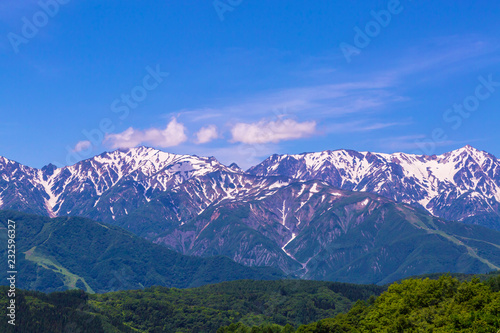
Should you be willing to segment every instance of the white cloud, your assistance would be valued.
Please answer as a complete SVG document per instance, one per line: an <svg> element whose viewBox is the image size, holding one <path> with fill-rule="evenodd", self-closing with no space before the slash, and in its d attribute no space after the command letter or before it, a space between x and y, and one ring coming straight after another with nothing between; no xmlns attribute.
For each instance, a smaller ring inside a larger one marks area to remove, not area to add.
<svg viewBox="0 0 500 333"><path fill-rule="evenodd" d="M114 149L119 148L131 148L146 143L161 148L176 146L186 141L187 139L186 128L182 123L178 123L176 119L174 117L164 129L151 128L143 131L131 127L121 133L115 134L106 134L104 143Z"/></svg>
<svg viewBox="0 0 500 333"><path fill-rule="evenodd" d="M79 141L75 146L73 150L75 152L80 152L84 150L86 150L92 146L91 142L87 140L83 141Z"/></svg>
<svg viewBox="0 0 500 333"><path fill-rule="evenodd" d="M196 138L195 142L199 144L202 144L207 143L218 138L219 138L218 128L214 125L209 125L204 127L203 127L195 134Z"/></svg>
<svg viewBox="0 0 500 333"><path fill-rule="evenodd" d="M310 121L300 123L294 120L288 119L283 120L273 121L268 121L262 120L256 123L238 123L233 126L231 130L232 136L232 141L250 144L260 144L272 142L275 143L282 141L302 138L310 136L314 134L316 130L316 121Z"/></svg>

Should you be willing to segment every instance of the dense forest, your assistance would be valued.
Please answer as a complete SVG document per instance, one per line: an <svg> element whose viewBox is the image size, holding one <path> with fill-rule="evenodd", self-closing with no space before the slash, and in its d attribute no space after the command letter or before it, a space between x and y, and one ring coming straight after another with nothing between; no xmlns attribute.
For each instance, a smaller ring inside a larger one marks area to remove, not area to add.
<svg viewBox="0 0 500 333"><path fill-rule="evenodd" d="M122 291L103 294L88 294L80 290L72 290L47 294L34 291L18 291L16 295L17 315L15 329L4 320L0 322L0 332L70 332L74 333L97 332L171 332L268 333L385 332L496 332L500 329L500 275L497 273L479 277L460 275L459 279L449 275L407 279L384 287L372 285L359 285L340 283L296 280L264 281L241 280L188 289L152 287L141 290ZM4 310L7 305L7 287L0 287L0 305Z"/></svg>
<svg viewBox="0 0 500 333"><path fill-rule="evenodd" d="M301 326L296 330L289 326L283 326L272 324L250 327L240 323L234 323L217 331L217 333L318 333L351 332L464 332L477 333L488 332L497 333L500 328L500 275L496 274L483 283L477 278L462 282L448 275L442 276L436 280L428 278L424 279L407 279L399 283L395 283L389 286L387 291L377 298L372 297L367 301L358 301L348 313L339 315L310 324Z"/></svg>
<svg viewBox="0 0 500 333"><path fill-rule="evenodd" d="M359 285L329 282L295 280L267 281L239 280L189 289L182 289L162 287L152 287L141 290L120 291L103 294L89 294L76 290L46 294L34 291L22 291L17 293L16 298L18 318L16 324L20 332L199 332L216 332L220 327L227 326L234 322L240 322L248 326L257 326L274 323L284 326L288 323L294 327L347 312L358 300L365 300L384 291L384 287L372 285ZM0 287L0 305L4 310L7 305L7 287ZM0 322L0 332L9 332L13 329L4 320Z"/></svg>

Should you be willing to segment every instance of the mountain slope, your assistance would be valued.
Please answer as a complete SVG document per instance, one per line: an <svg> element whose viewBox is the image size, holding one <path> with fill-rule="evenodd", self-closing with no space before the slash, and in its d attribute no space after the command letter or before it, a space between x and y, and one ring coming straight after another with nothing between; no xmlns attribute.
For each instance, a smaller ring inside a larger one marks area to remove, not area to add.
<svg viewBox="0 0 500 333"><path fill-rule="evenodd" d="M81 218L57 218L53 219L9 211L0 211L0 238L6 242L6 224L8 219L16 222L16 243L18 278L17 287L21 288L48 291L79 287L89 292L101 292L125 289L136 289L156 285L170 286L182 288L230 280L247 278L256 279L273 279L282 277L281 273L273 269L265 268L254 269L237 264L225 257L200 258L184 256L142 239L122 229ZM2 264L7 268L5 250L2 250ZM1 280L6 281L6 270L0 273Z"/></svg>
<svg viewBox="0 0 500 333"><path fill-rule="evenodd" d="M0 156L0 209L4 208L32 213L43 214L48 214L45 205L45 192L37 187L34 180L38 177L40 170L28 167Z"/></svg>
<svg viewBox="0 0 500 333"><path fill-rule="evenodd" d="M249 169L248 173L261 176L284 176L299 180L322 180L336 187L347 190L372 192L400 202L424 208L434 215L442 218L480 224L500 230L500 161L490 154L466 145L466 147L438 156L415 155L399 153L393 154L384 154L347 150L327 151L316 153L306 153L298 155L273 155L258 165Z"/></svg>
<svg viewBox="0 0 500 333"><path fill-rule="evenodd" d="M203 213L153 240L183 253L204 256L223 254L249 266L271 265L304 278L364 283L386 283L408 276L426 273L447 271L469 273L486 272L500 268L500 233L481 227L446 221L432 216L423 210L397 203L373 194L339 190L321 181L309 181L267 190L239 200L225 200L206 209Z"/></svg>

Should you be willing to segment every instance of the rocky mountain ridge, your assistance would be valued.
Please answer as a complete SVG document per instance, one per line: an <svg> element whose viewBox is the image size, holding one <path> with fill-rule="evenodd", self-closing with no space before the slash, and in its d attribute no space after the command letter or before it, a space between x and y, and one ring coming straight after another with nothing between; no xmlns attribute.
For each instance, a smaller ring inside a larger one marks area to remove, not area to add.
<svg viewBox="0 0 500 333"><path fill-rule="evenodd" d="M384 283L411 275L444 271L469 273L485 272L500 268L498 232L472 225L446 221L452 219L498 228L499 161L493 156L468 146L440 156L422 156L403 154L380 154L343 150L295 155L274 155L246 172L235 165L225 166L214 158L171 154L143 147L106 153L65 168L56 168L50 165L40 170L27 167L6 159L0 159L0 209L10 209L50 216L82 216L119 226L152 241L184 254L206 257L222 255L248 266L272 266L292 275L312 279L324 279L368 283Z"/></svg>
<svg viewBox="0 0 500 333"><path fill-rule="evenodd" d="M500 220L500 161L494 156L486 152L477 150L469 145L460 149L436 156L415 155L402 153L386 154L345 150L328 151L295 155L273 155L258 165L247 170L250 174L265 176L279 175L301 180L320 179L340 189L375 193L396 201L422 207L435 216L451 220L457 220L481 224L498 229ZM485 217L490 219L490 223L484 221Z"/></svg>

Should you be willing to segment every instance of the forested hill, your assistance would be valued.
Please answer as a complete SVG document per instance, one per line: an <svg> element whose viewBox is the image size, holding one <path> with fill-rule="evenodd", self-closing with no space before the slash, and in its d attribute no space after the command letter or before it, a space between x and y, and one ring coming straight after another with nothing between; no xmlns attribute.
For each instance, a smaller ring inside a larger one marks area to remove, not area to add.
<svg viewBox="0 0 500 333"><path fill-rule="evenodd" d="M16 263L18 272L16 284L17 288L48 292L79 288L91 293L96 292L100 293L119 290L136 289L158 285L182 288L195 287L212 283L244 279L269 280L283 278L282 272L273 268L261 267L248 267L237 263L226 257L219 256L203 258L186 256L145 240L121 228L78 217L69 217L51 218L11 211L0 211L0 244L7 244L7 231L6 226L8 219L16 222ZM7 267L7 245L0 249L0 267ZM7 271L3 269L0 273L0 284L7 284Z"/></svg>
<svg viewBox="0 0 500 333"><path fill-rule="evenodd" d="M445 275L435 279L412 278L395 283L386 288L373 285L358 285L328 282L294 280L268 281L241 280L189 289L159 287L102 294L88 294L80 290L73 290L48 294L31 291L18 291L16 296L17 306L16 330L4 320L0 322L0 332L20 332L55 333L64 332L121 333L169 332L182 333L294 333L371 332L497 332L500 328L500 274L496 273L478 278L460 277L462 281L449 275ZM7 305L7 287L0 287L0 307L5 309Z"/></svg>
<svg viewBox="0 0 500 333"><path fill-rule="evenodd" d="M361 285L327 282L292 280L272 281L242 280L189 289L154 287L143 290L124 291L101 294L87 294L80 290L75 290L48 294L30 291L21 291L16 294L17 308L17 332L35 332L39 333L76 332L86 333L115 332L187 332L214 333L220 328L237 321L252 326L275 323L284 326L288 324L296 327L304 323L309 323L348 311L356 301L369 299L372 295L379 295L385 288L373 285ZM7 296L6 287L0 287L0 308L5 309L7 305ZM15 332L5 319L0 324L0 332Z"/></svg>
<svg viewBox="0 0 500 333"><path fill-rule="evenodd" d="M360 332L442 332L497 333L500 329L500 274L495 274L483 284L478 278L462 282L448 275L442 276L438 279L409 279L390 285L387 291L377 298L371 298L368 302L360 301L346 314L341 314L333 318L326 319L310 324L301 326L297 329L271 324L262 325L258 327L249 327L241 323L234 323L227 327L222 328L216 333L327 333Z"/></svg>

